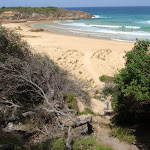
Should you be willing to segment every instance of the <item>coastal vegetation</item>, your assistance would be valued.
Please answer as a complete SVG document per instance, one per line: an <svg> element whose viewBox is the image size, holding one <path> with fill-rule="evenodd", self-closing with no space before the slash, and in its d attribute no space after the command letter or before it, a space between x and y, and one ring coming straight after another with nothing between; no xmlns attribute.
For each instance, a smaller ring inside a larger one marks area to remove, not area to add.
<svg viewBox="0 0 150 150"><path fill-rule="evenodd" d="M97 115L89 108L85 108L83 112L79 112L79 115L83 115L84 114L85 115L90 114L94 116Z"/></svg>
<svg viewBox="0 0 150 150"><path fill-rule="evenodd" d="M114 116L114 121L120 123L135 123L135 122L149 119L150 99L150 53L149 55L150 47L150 41L139 41L137 40L134 47L131 51L126 53L126 61L125 68L121 69L119 75L118 73L115 77L115 81L114 81L118 90L115 94L114 98L113 99L113 107L116 113L115 118Z"/></svg>
<svg viewBox="0 0 150 150"><path fill-rule="evenodd" d="M150 117L150 111L149 113L150 107L150 52L150 41L146 40L141 41L137 40L132 50L126 53L125 57L126 59L125 68L121 69L118 74L115 75L114 78L104 75L99 78L99 80L105 83L105 87L102 90L102 94L107 97L111 95L112 106L114 113L112 120L112 124L111 129L110 136L117 137L120 141L124 141L131 144L140 143L143 149L150 149L149 140L149 129L148 129Z"/></svg>
<svg viewBox="0 0 150 150"><path fill-rule="evenodd" d="M45 150L45 145L47 149L52 142L54 149L60 149L61 144L57 145L62 141L60 139L58 143L53 141L62 137L63 141L63 145L65 149L69 149L73 146L71 142L78 136L83 134L87 135L92 133L92 124L91 126L92 117L87 117L82 120L77 119L78 110L76 96L79 98L88 99L88 95L83 91L72 81L67 78L67 73L63 70L58 67L54 62L45 55L41 55L36 53L32 53L30 46L26 42L21 40L21 36L6 29L2 27L0 27L0 97L0 139L5 139L0 141L0 148L8 147L9 149L13 147L15 149L34 149L34 147ZM44 143L48 138L49 142ZM85 128L87 130L82 130ZM89 144L91 148L92 145Z"/></svg>
<svg viewBox="0 0 150 150"><path fill-rule="evenodd" d="M114 78L110 76L104 75L103 75L99 77L99 80L102 82L113 82Z"/></svg>
<svg viewBox="0 0 150 150"><path fill-rule="evenodd" d="M117 137L120 141L124 141L130 144L135 144L136 139L135 141L135 134L134 136L135 130L133 129L126 129L119 127L117 128L115 128L111 130L110 135L111 136Z"/></svg>
<svg viewBox="0 0 150 150"><path fill-rule="evenodd" d="M0 10L0 14L6 11L16 11L21 13L32 14L34 13L47 15L47 16L51 14L52 13L58 12L61 8L55 7L2 7Z"/></svg>

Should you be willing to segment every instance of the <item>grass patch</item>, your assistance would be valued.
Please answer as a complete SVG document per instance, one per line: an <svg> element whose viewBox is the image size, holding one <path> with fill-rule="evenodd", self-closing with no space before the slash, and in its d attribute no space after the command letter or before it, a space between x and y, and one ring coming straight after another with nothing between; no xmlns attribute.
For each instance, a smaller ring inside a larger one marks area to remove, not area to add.
<svg viewBox="0 0 150 150"><path fill-rule="evenodd" d="M83 137L77 138L73 140L73 150L89 150L87 149L92 150L111 150L113 149L109 146L106 146L100 143L96 140L97 139L91 136L89 137Z"/></svg>
<svg viewBox="0 0 150 150"><path fill-rule="evenodd" d="M114 82L114 77L109 76L105 75L103 75L99 77L99 80L102 82Z"/></svg>
<svg viewBox="0 0 150 150"><path fill-rule="evenodd" d="M51 149L56 150L65 150L65 144L62 138L57 139L53 140L52 144L51 145Z"/></svg>
<svg viewBox="0 0 150 150"><path fill-rule="evenodd" d="M112 148L110 146L104 145L99 142L92 136L86 136L88 137L73 138L72 143L71 141L72 150L89 150L87 149L92 150L112 150ZM35 146L30 149L32 150L44 150L48 149L57 150L66 150L65 142L66 141L61 138L57 138L59 139L55 139L51 141L47 141L47 142L40 145Z"/></svg>
<svg viewBox="0 0 150 150"><path fill-rule="evenodd" d="M79 115L85 115L90 114L95 116L96 114L89 108L85 108L83 112L79 112Z"/></svg>
<svg viewBox="0 0 150 150"><path fill-rule="evenodd" d="M19 138L15 136L8 134L10 135L6 136L0 135L0 145L6 144L10 144L10 143L14 144L14 150L46 150L50 149L55 150L66 150L65 141L67 141L60 138L52 140L48 140L45 142L33 145L34 146L24 146L22 140ZM90 149L91 150L112 150L112 148L110 146L104 145L96 140L96 138L92 136L85 136L87 137L73 138L73 139L71 143L72 149L73 150L82 150L80 149L86 150Z"/></svg>
<svg viewBox="0 0 150 150"><path fill-rule="evenodd" d="M110 132L110 136L117 137L120 141L124 141L130 144L134 144L135 142L135 138L134 134L135 130L133 129L125 129L123 128L119 127L114 129Z"/></svg>
<svg viewBox="0 0 150 150"><path fill-rule="evenodd" d="M78 113L77 99L75 98L75 94L74 93L70 93L68 94L64 93L63 96L65 102L69 109L72 109L77 111Z"/></svg>

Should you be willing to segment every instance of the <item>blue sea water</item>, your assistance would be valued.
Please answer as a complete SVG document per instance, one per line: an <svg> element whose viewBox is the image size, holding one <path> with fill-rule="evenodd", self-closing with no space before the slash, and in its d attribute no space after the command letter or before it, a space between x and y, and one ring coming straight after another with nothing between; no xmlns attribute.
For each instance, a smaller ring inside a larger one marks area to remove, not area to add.
<svg viewBox="0 0 150 150"><path fill-rule="evenodd" d="M150 7L80 7L76 8L66 8L64 9L73 10L81 10L92 14L95 16L91 19L72 20L60 21L55 21L52 23L35 24L34 27L42 28L46 29L50 31L62 33L66 34L70 34L84 36L109 39L123 41L135 41L136 39L137 38L141 40L149 39L150 41Z"/></svg>

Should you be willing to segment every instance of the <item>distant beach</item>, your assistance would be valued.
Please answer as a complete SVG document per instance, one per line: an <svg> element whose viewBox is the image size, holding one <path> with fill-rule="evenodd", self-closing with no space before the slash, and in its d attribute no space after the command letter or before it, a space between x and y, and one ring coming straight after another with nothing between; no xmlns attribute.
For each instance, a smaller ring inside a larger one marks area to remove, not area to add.
<svg viewBox="0 0 150 150"><path fill-rule="evenodd" d="M136 41L136 38L143 40L149 39L150 41L150 7L88 7L86 8L80 7L76 8L67 8L65 9L74 10L81 10L85 12L89 12L95 16L91 19L73 20L59 21L55 21L48 23L37 24L33 24L32 26L38 28L42 28L53 32L65 34L82 36L89 37L99 38L110 39L118 41Z"/></svg>

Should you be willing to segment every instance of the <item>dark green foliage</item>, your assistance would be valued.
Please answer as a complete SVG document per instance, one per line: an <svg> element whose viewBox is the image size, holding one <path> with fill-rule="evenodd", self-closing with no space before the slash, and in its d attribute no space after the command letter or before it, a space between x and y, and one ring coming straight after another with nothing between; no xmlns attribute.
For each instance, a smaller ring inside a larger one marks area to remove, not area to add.
<svg viewBox="0 0 150 150"><path fill-rule="evenodd" d="M23 145L23 140L18 136L16 136L12 134L8 133L6 134L0 133L0 145L9 144L14 144L14 150L27 150Z"/></svg>
<svg viewBox="0 0 150 150"><path fill-rule="evenodd" d="M2 13L6 11L16 11L21 13L30 14L36 13L40 14L49 15L50 13L54 13L58 11L60 9L56 7L3 7L0 9L0 13Z"/></svg>
<svg viewBox="0 0 150 150"><path fill-rule="evenodd" d="M120 128L116 128L111 131L110 134L112 136L119 138L120 141L124 141L130 144L134 144L135 142L135 135L134 137L135 130L131 129L126 129L119 127Z"/></svg>
<svg viewBox="0 0 150 150"><path fill-rule="evenodd" d="M62 138L52 140L48 140L42 143L37 144L30 146L32 145L28 145L24 146L24 141L21 137L8 133L10 134L0 134L0 145L9 144L14 144L14 150L49 150L50 148L54 150L65 150L65 144Z"/></svg>
<svg viewBox="0 0 150 150"><path fill-rule="evenodd" d="M118 89L119 90L113 100L113 105L116 112L116 116L114 117L114 121L119 122L133 122L139 119L144 116L144 114L149 112L150 106L150 102L149 104L150 98L150 55L148 54L150 46L150 41L137 41L132 51L126 53L126 66L125 68L121 70L119 74L115 76L115 82Z"/></svg>

